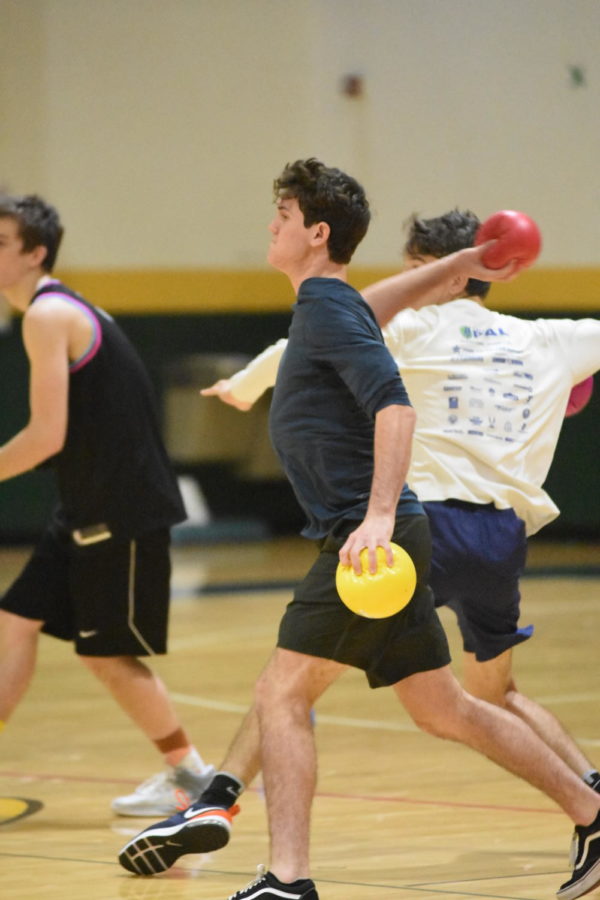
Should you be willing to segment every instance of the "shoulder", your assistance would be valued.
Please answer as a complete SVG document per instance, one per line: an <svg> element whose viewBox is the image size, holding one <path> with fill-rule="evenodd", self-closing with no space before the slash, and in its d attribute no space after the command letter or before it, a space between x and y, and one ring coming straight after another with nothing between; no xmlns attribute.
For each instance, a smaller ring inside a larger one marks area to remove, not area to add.
<svg viewBox="0 0 600 900"><path fill-rule="evenodd" d="M300 317L313 320L322 320L332 318L351 318L357 315L369 315L370 309L357 290L347 283L337 279L312 277L303 282L298 293L296 311Z"/></svg>
<svg viewBox="0 0 600 900"><path fill-rule="evenodd" d="M53 295L38 299L29 306L25 312L23 318L23 326L26 331L42 329L59 330L68 324L70 311L69 307L60 297Z"/></svg>
<svg viewBox="0 0 600 900"><path fill-rule="evenodd" d="M61 305L55 305L49 302L47 306L43 304L31 306L25 313L23 319L23 341L26 351L31 363L37 362L41 363L52 358L62 357L67 358L67 351L69 339L70 327L69 319Z"/></svg>
<svg viewBox="0 0 600 900"><path fill-rule="evenodd" d="M306 334L311 337L316 345L321 345L345 343L349 340L357 340L376 337L381 341L381 333L379 327L371 310L358 294L354 293L345 298L337 297L327 297L315 303L306 320Z"/></svg>
<svg viewBox="0 0 600 900"><path fill-rule="evenodd" d="M58 282L51 290L48 289L34 297L25 314L25 319L42 322L69 322L84 316L88 318L101 311L94 307L82 297Z"/></svg>
<svg viewBox="0 0 600 900"><path fill-rule="evenodd" d="M89 315L86 304L78 302L68 294L63 294L58 287L56 291L45 293L35 298L25 312L23 318L23 336L28 347L33 345L37 342L66 339L72 332Z"/></svg>
<svg viewBox="0 0 600 900"><path fill-rule="evenodd" d="M335 303L346 304L354 302L364 302L358 291L348 283L337 278L311 277L301 283L298 293L298 305L302 308L311 308Z"/></svg>

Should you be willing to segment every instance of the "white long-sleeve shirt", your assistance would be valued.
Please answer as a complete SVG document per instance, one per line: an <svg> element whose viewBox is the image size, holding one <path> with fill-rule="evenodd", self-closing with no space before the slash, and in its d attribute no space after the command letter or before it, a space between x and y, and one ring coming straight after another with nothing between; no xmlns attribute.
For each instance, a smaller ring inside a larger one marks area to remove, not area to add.
<svg viewBox="0 0 600 900"><path fill-rule="evenodd" d="M600 320L541 319L530 321L491 311L469 298L417 310L409 309L399 312L383 331L387 346L396 361L418 416L408 482L422 501L439 501L452 498L478 503L493 503L498 508L512 508L524 520L528 534L533 534L558 515L559 510L542 487L551 465L571 388L600 368ZM287 343L284 338L267 349L231 379L231 391L236 397L252 403L275 382L278 364Z"/></svg>

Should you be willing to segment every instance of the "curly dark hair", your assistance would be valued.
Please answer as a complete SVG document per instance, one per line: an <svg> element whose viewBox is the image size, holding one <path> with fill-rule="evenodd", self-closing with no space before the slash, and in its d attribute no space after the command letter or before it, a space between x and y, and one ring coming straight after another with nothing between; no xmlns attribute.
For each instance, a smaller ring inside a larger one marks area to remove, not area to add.
<svg viewBox="0 0 600 900"><path fill-rule="evenodd" d="M476 233L480 224L479 218L469 210L461 211L456 208L440 216L427 219L421 218L415 213L407 220L408 236L403 252L411 256L427 255L439 258L462 249L473 246ZM465 292L467 296L485 297L491 287L491 283L469 278Z"/></svg>
<svg viewBox="0 0 600 900"><path fill-rule="evenodd" d="M329 225L328 254L333 262L343 264L350 262L355 249L366 234L370 220L369 204L363 188L355 179L338 169L328 167L314 157L287 164L273 186L275 199L295 198L304 217L304 225L308 227L319 222L325 222Z"/></svg>
<svg viewBox="0 0 600 900"><path fill-rule="evenodd" d="M10 218L17 223L18 233L23 243L23 251L28 252L39 246L44 246L47 251L46 255L41 265L44 270L49 272L53 270L64 231L57 210L37 195L16 196L0 195L0 218Z"/></svg>

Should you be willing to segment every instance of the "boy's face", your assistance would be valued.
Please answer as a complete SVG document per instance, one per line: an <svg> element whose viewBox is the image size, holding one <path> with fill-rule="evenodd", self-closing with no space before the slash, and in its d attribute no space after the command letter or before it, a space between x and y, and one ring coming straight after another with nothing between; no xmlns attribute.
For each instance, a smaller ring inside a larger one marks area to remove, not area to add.
<svg viewBox="0 0 600 900"><path fill-rule="evenodd" d="M39 266L39 249L28 251L23 251L23 241L19 234L18 223L10 217L0 217L0 292L16 285Z"/></svg>
<svg viewBox="0 0 600 900"><path fill-rule="evenodd" d="M311 226L307 228L304 224L304 217L296 198L279 198L277 202L277 211L272 221L268 227L272 237L268 250L267 257L269 263L276 268L285 273L291 272L308 257L311 246L311 239L316 226Z"/></svg>
<svg viewBox="0 0 600 900"><path fill-rule="evenodd" d="M427 254L410 254L405 252L403 256L403 269L406 270L417 268L427 263L435 261L437 257Z"/></svg>
<svg viewBox="0 0 600 900"><path fill-rule="evenodd" d="M440 305L458 298L464 296L464 289L466 283L462 282L457 285L453 284L442 283L438 289L437 296L431 300L432 304ZM440 258L430 254L410 253L404 252L403 257L403 271L414 269L435 261Z"/></svg>

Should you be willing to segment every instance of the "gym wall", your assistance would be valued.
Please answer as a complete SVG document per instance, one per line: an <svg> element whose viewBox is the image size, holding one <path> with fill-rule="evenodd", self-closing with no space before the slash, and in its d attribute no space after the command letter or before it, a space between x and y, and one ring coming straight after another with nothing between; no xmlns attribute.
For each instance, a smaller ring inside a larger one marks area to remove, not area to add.
<svg viewBox="0 0 600 900"><path fill-rule="evenodd" d="M599 5L596 0L421 0L168 0L0 0L0 186L15 192L38 192L59 206L67 229L58 272L95 302L119 316L150 366L164 409L171 367L194 354L253 354L286 331L293 296L285 278L265 267L272 180L287 161L312 154L353 173L366 185L374 211L372 226L353 263L350 280L359 287L398 268L403 223L413 211L432 216L455 206L471 208L483 218L500 208L520 208L539 221L545 241L538 265L515 282L493 288L496 307L528 315L597 315L600 292L598 161L600 146ZM558 529L600 533L600 512L580 498L598 497L597 398L582 415L567 423L549 483L563 512ZM0 536L30 534L44 519L51 491L45 472L0 485ZM27 417L26 371L14 320L0 336L0 439L6 439ZM225 450L220 475L211 478L227 513L243 502L256 508L257 482L233 473ZM265 479L262 494L288 490L281 480ZM289 502L288 524L295 529L297 514Z"/></svg>

